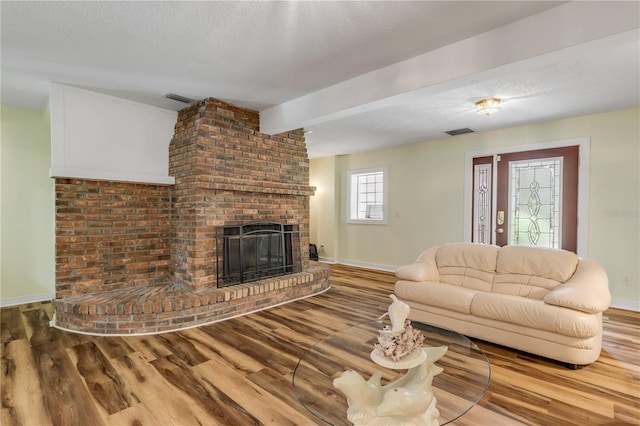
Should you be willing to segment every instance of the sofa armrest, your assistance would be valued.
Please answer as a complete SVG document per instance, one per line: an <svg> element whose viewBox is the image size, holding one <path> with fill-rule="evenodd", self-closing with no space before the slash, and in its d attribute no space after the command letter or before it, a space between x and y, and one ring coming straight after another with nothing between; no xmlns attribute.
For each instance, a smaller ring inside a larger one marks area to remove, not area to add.
<svg viewBox="0 0 640 426"><path fill-rule="evenodd" d="M581 259L577 269L573 276L566 282L553 290L544 297L544 302L548 304L569 308L589 313L597 313L602 312L609 308L611 303L611 297L608 285L608 279L605 270L595 261L588 259Z"/></svg>
<svg viewBox="0 0 640 426"><path fill-rule="evenodd" d="M395 274L398 279L418 282L429 281L439 281L439 274L437 268L433 265L422 263L413 263L413 264L402 266L397 269Z"/></svg>
<svg viewBox="0 0 640 426"><path fill-rule="evenodd" d="M396 277L402 280L415 281L415 282L430 281L439 281L439 272L436 263L436 255L438 247L432 247L421 253L413 264L402 266L396 270Z"/></svg>

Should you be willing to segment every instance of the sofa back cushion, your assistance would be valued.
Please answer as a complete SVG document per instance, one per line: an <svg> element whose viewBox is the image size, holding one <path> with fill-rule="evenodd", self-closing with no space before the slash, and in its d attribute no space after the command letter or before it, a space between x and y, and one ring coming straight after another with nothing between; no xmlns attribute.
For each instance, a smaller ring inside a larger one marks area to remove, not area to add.
<svg viewBox="0 0 640 426"><path fill-rule="evenodd" d="M568 251L519 246L505 246L500 249L497 258L496 272L492 292L522 296L537 299L541 299L554 288L570 279L576 271L579 259L576 254Z"/></svg>
<svg viewBox="0 0 640 426"><path fill-rule="evenodd" d="M440 276L440 282L482 291L491 291L496 265L497 256L499 248L495 246L469 243L453 243L449 244L445 244L439 247L436 256L436 262Z"/></svg>

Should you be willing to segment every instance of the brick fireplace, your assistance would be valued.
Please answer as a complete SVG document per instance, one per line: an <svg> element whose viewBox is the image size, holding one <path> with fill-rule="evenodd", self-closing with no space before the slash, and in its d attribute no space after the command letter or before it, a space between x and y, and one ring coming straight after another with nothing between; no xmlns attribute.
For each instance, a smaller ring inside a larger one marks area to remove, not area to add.
<svg viewBox="0 0 640 426"><path fill-rule="evenodd" d="M322 292L328 288L329 267L309 260L309 198L315 191L308 184L308 158L302 129L272 136L259 133L259 113L210 98L180 111L169 150L169 174L177 179L175 185L161 185L56 178L56 311L55 326L72 331L106 334L154 333L189 327L239 315ZM277 223L298 228L300 272L227 287L217 287L218 258L215 236L219 227L243 225L255 222Z"/></svg>

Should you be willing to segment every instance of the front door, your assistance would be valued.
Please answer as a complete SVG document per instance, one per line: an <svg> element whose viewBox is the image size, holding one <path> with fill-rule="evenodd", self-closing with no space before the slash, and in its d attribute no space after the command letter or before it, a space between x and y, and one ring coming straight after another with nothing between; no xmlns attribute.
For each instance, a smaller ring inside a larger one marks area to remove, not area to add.
<svg viewBox="0 0 640 426"><path fill-rule="evenodd" d="M496 245L520 245L563 249L577 252L579 146L565 147L500 154L494 158L496 166L495 205L495 211L485 202L486 215L474 213L473 238L475 242L488 243L490 238ZM479 185L475 180L481 178L479 170L491 168L487 157L474 159L474 195L473 205L475 209L483 204L482 199L486 187L492 188L493 173L487 176L489 184ZM487 220L483 222L477 219L487 216Z"/></svg>

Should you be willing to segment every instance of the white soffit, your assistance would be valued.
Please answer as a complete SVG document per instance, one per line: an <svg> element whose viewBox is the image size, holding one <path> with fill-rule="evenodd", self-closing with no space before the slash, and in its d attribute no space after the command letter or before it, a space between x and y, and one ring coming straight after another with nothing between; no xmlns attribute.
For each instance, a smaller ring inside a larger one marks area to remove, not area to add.
<svg viewBox="0 0 640 426"><path fill-rule="evenodd" d="M601 49L616 45L621 42L636 42L639 38L637 9L635 2L616 2L616 8L611 8L607 2L572 2L479 35L394 64L339 83L261 111L261 132L273 134L296 128L308 127L376 110L414 99L418 96L432 95L477 82L488 77L493 78L532 66L542 67L558 61L561 55L578 56L594 48Z"/></svg>

